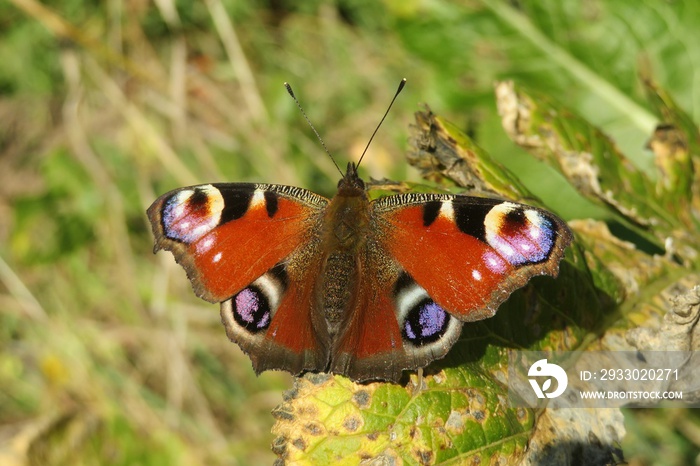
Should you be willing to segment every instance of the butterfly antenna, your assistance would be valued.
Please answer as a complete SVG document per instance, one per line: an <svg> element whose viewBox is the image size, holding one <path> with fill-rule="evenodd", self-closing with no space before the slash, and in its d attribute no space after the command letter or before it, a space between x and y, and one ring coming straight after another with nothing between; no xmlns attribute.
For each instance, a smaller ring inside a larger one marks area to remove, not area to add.
<svg viewBox="0 0 700 466"><path fill-rule="evenodd" d="M301 105L295 95L289 83L285 82L284 85L287 91L290 95L294 101L301 112L303 116L315 134L320 143L325 151L331 159L333 163L341 175L344 176L344 174L327 148L327 147L319 134L307 116Z"/></svg>
<svg viewBox="0 0 700 466"><path fill-rule="evenodd" d="M396 99L400 93L403 89L406 83L406 78L403 78L400 83L397 90L388 107L384 115L371 136L359 160L358 161L356 166L359 166L372 141L374 137L377 133L383 122L388 114Z"/></svg>

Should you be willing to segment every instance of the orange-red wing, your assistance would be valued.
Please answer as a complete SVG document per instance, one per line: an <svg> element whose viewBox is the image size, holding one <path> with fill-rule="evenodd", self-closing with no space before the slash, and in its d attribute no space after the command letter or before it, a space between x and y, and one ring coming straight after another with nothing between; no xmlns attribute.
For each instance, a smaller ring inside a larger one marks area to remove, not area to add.
<svg viewBox="0 0 700 466"><path fill-rule="evenodd" d="M381 199L373 203L373 216L377 241L440 306L462 321L473 321L491 317L511 292L525 284L531 276L545 274L556 275L564 250L571 240L571 234L564 222L549 212L536 208L506 201L454 195L405 194Z"/></svg>
<svg viewBox="0 0 700 466"><path fill-rule="evenodd" d="M309 240L328 200L303 189L277 185L233 184L214 184L182 188L163 195L147 210L156 240L155 249L171 250L177 261L184 267L197 295L211 302L220 302L229 298L273 267Z"/></svg>

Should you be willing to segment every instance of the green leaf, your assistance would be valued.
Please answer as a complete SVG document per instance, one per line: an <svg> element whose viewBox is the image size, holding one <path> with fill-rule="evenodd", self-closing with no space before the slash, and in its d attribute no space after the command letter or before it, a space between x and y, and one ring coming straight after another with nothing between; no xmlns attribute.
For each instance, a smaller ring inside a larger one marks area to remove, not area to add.
<svg viewBox="0 0 700 466"><path fill-rule="evenodd" d="M274 450L288 462L296 464L358 464L370 458L407 464L443 463L449 460L492 462L498 459L511 463L522 457L535 415L529 410L504 409L503 400L495 395L501 391L493 377L470 369L453 369L446 372L444 377L430 377L422 389L416 388L417 376L406 386L378 383L363 385L353 383L343 377L311 375L297 379L292 398L272 413L279 420L272 431L278 436Z"/></svg>
<svg viewBox="0 0 700 466"><path fill-rule="evenodd" d="M453 182L459 186L486 193L495 194L514 199L532 198L533 196L515 175L494 159L454 125L445 119L435 115L428 109L426 111L415 113L416 125L412 127L411 148L407 155L408 162L419 169L424 178Z"/></svg>
<svg viewBox="0 0 700 466"><path fill-rule="evenodd" d="M596 127L548 96L529 91L510 82L501 82L496 87L497 101L505 130L513 140L539 158L554 166L585 197L606 207L622 221L650 240L661 244L664 237L678 227L678 221L658 199L648 194L655 192L654 183L622 154L612 140Z"/></svg>
<svg viewBox="0 0 700 466"><path fill-rule="evenodd" d="M690 116L678 106L670 94L648 78L643 81L649 102L656 111L661 121L647 145L654 153L654 158L658 173L656 189L667 207L671 208L679 214L678 220L687 228L699 228L700 224L697 214L692 216L693 211L698 212L700 207L700 183L698 183L698 165L700 161L700 132Z"/></svg>

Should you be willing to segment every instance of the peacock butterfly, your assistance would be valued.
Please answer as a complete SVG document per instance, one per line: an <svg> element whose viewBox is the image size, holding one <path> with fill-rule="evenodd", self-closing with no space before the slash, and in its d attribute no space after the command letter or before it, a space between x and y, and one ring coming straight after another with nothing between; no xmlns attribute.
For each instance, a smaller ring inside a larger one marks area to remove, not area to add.
<svg viewBox="0 0 700 466"><path fill-rule="evenodd" d="M399 381L403 370L421 368L446 354L459 336L463 324L493 317L500 304L534 275L557 275L561 258L572 237L565 223L548 211L514 202L462 195L413 193L398 194L371 200L357 169L358 164L349 163L334 197L329 200L303 188L270 184L228 183L184 187L164 194L147 209L155 238L154 252L169 249L186 271L196 294L211 303L221 303L221 318L229 338L247 352L257 373L274 368L298 374L308 370L343 374L356 381L375 380Z"/></svg>

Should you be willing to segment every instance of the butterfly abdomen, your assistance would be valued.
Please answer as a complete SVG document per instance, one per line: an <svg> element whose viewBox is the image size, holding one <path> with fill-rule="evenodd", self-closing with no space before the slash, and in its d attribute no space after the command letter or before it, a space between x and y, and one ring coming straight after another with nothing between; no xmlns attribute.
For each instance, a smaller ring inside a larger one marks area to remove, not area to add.
<svg viewBox="0 0 700 466"><path fill-rule="evenodd" d="M353 289L358 278L357 273L356 258L350 254L341 252L334 252L327 258L322 276L321 291L320 295L322 300L322 304L329 335L333 338L338 334L346 309L353 300Z"/></svg>

